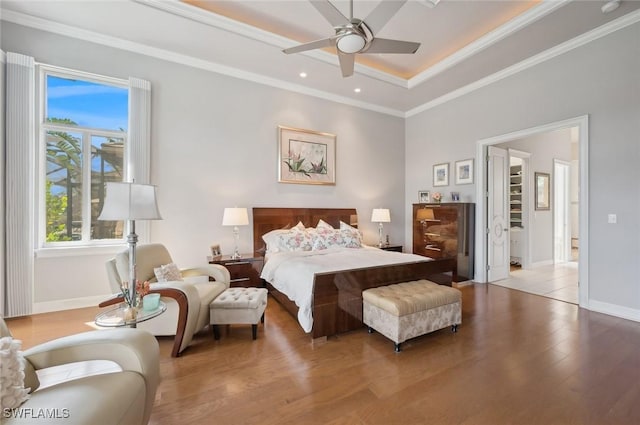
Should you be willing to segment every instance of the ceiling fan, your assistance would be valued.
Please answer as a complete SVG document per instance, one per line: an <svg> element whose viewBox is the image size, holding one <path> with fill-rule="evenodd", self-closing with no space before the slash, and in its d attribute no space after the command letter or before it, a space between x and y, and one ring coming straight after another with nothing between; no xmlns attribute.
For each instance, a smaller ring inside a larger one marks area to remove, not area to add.
<svg viewBox="0 0 640 425"><path fill-rule="evenodd" d="M355 55L366 53L399 54L412 54L416 52L421 43L378 38L373 35L382 29L404 4L408 0L392 1L383 1L363 20L353 17L353 0L350 1L350 18L345 17L329 0L309 0L313 7L334 27L335 35L327 38L284 49L283 52L287 54L296 53L315 49L335 46L338 56L343 77L348 77L353 74L354 68Z"/></svg>

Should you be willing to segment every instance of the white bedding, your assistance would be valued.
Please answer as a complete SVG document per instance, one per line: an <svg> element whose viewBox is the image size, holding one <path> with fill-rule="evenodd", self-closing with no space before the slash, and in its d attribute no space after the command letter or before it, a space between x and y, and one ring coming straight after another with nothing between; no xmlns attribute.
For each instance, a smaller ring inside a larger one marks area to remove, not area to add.
<svg viewBox="0 0 640 425"><path fill-rule="evenodd" d="M312 310L313 284L315 273L338 271L375 266L430 261L431 259L423 256L387 251L370 247L361 248L334 248L323 250L309 251L280 252L267 254L261 276L275 288L284 294L299 307L298 320L303 329L307 333L311 332L313 323Z"/></svg>

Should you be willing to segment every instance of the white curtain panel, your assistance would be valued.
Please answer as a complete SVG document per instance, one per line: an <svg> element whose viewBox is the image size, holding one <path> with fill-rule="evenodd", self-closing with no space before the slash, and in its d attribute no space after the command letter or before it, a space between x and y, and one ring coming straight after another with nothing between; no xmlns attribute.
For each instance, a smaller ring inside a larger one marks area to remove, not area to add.
<svg viewBox="0 0 640 425"><path fill-rule="evenodd" d="M6 295L5 262L5 215L6 211L5 206L5 201L4 178L2 177L0 187L0 221L0 316L5 317L5 304ZM5 102L0 102L0 130L0 158L0 177L5 175L5 131ZM4 51L0 49L0 99L5 99L6 95L5 83L6 71L6 55Z"/></svg>
<svg viewBox="0 0 640 425"><path fill-rule="evenodd" d="M133 77L129 77L129 108L128 159L129 165L127 177L129 181L134 181L137 183L150 184L150 154L151 114L151 85L149 81ZM150 242L150 223L145 220L136 222L136 232L139 236L141 242Z"/></svg>
<svg viewBox="0 0 640 425"><path fill-rule="evenodd" d="M6 197L6 250L5 254L6 280L4 287L5 310L2 314L6 317L29 315L32 311L34 268L34 195L35 191L34 174L35 167L34 150L37 143L34 134L35 120L34 116L35 68L34 58L15 53L8 52L6 68L6 181L5 189Z"/></svg>
<svg viewBox="0 0 640 425"><path fill-rule="evenodd" d="M150 179L150 151L151 85L149 81L131 77L129 80L129 129L128 136L129 156L128 154L129 164L128 175L129 181L134 178L136 183L148 184Z"/></svg>

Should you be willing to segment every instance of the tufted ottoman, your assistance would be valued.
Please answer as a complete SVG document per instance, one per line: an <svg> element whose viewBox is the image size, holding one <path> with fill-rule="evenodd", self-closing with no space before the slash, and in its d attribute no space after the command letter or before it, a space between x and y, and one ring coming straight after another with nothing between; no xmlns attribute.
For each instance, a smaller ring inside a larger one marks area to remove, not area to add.
<svg viewBox="0 0 640 425"><path fill-rule="evenodd" d="M233 287L227 289L210 303L210 323L212 326L215 340L219 340L220 336L218 325L225 324L252 324L252 334L254 341L257 336L257 326L260 321L264 324L264 313L267 303L267 288L241 287Z"/></svg>
<svg viewBox="0 0 640 425"><path fill-rule="evenodd" d="M450 326L455 333L462 319L461 308L461 294L459 290L451 287L441 285L425 280L420 280L373 288L363 291L363 321L369 328L370 333L374 329L395 342L395 351L399 353L401 343L411 338Z"/></svg>

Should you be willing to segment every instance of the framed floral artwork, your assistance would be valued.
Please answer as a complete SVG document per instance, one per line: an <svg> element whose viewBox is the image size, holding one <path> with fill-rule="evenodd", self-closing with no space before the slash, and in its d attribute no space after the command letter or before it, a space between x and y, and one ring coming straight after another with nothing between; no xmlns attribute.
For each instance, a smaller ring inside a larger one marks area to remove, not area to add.
<svg viewBox="0 0 640 425"><path fill-rule="evenodd" d="M550 210L550 173L534 172L535 180L535 190L534 194L535 200L535 210Z"/></svg>
<svg viewBox="0 0 640 425"><path fill-rule="evenodd" d="M332 134L301 129L278 126L278 182L285 183L321 185L335 185L336 155L336 136Z"/></svg>
<svg viewBox="0 0 640 425"><path fill-rule="evenodd" d="M442 186L449 186L449 163L443 163L441 164L437 164L433 166L433 187Z"/></svg>
<svg viewBox="0 0 640 425"><path fill-rule="evenodd" d="M455 164L455 184L469 184L473 183L473 159L466 159L468 160L456 161Z"/></svg>

